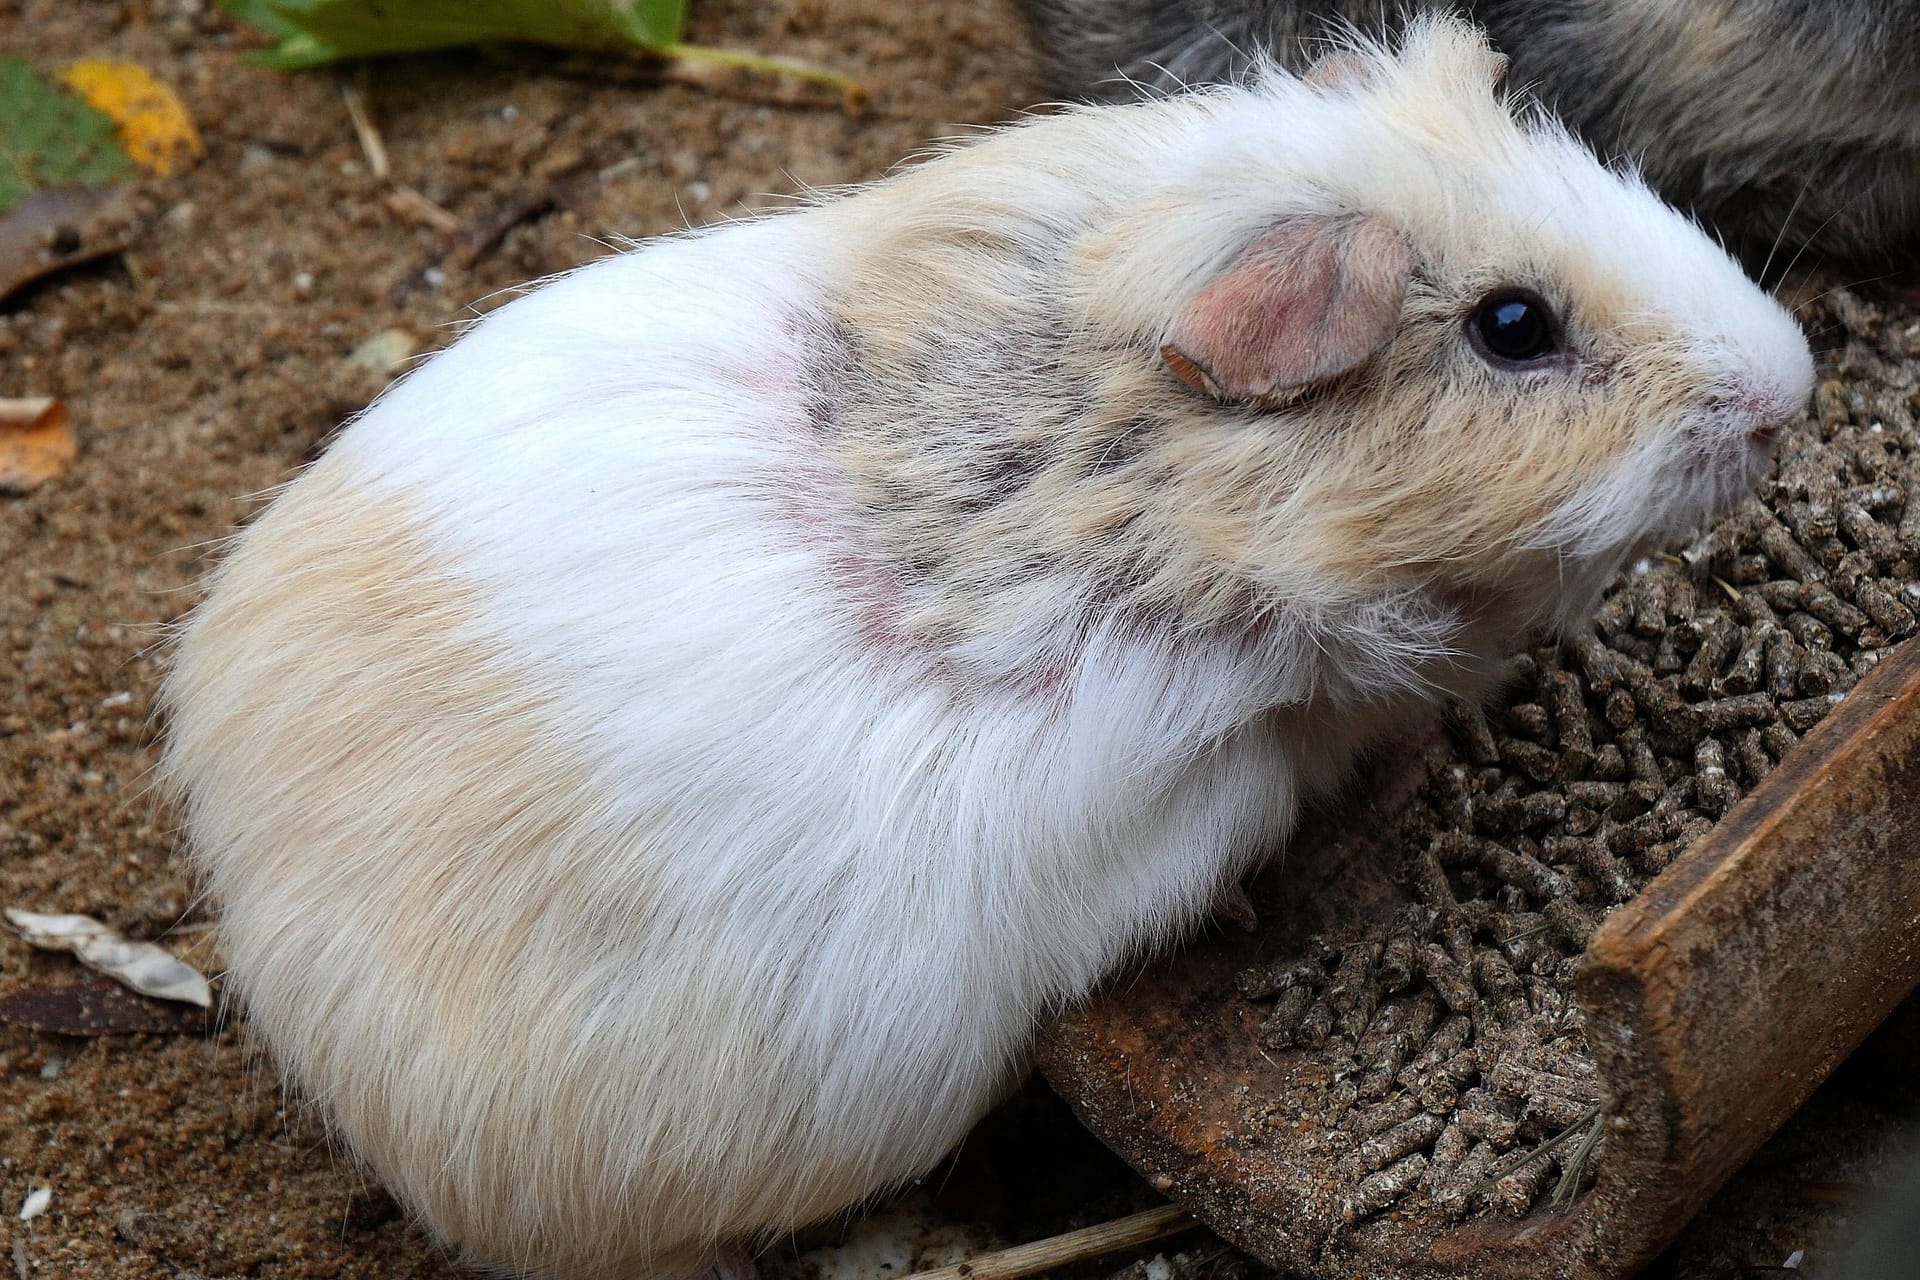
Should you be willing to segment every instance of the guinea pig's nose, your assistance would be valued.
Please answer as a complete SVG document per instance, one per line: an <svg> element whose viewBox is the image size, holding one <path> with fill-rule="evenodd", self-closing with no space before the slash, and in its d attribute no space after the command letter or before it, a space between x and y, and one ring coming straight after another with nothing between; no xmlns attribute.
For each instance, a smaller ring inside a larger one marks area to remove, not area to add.
<svg viewBox="0 0 1920 1280"><path fill-rule="evenodd" d="M1774 448L1798 408L1783 391L1756 383L1744 381L1710 396L1708 402L1711 409L1737 423L1746 425L1749 438L1754 445L1766 449Z"/></svg>

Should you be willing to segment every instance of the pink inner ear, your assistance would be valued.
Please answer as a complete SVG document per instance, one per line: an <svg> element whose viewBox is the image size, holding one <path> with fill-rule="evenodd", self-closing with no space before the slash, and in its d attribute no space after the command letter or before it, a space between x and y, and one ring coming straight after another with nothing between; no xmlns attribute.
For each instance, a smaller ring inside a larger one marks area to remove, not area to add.
<svg viewBox="0 0 1920 1280"><path fill-rule="evenodd" d="M1396 331L1411 273L1411 258L1405 236L1374 217L1302 215L1284 221L1258 238L1231 266L1190 301L1175 319L1160 355L1170 371L1196 389L1228 402L1254 400L1325 380L1356 367L1389 342Z"/></svg>
<svg viewBox="0 0 1920 1280"><path fill-rule="evenodd" d="M1311 87L1322 90L1338 90L1363 84L1371 73L1371 64L1359 54L1344 50L1334 50L1317 58L1302 74L1302 79Z"/></svg>

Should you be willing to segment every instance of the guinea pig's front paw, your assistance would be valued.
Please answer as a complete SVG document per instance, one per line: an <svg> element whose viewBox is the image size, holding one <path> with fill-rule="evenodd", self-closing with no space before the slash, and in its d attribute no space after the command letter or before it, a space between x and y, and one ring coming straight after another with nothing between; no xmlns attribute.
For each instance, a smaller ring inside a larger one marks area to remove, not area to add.
<svg viewBox="0 0 1920 1280"><path fill-rule="evenodd" d="M1243 885L1238 881L1231 881L1219 890L1212 907L1212 913L1215 917L1229 922L1245 932L1255 932L1258 928L1258 917L1251 899Z"/></svg>

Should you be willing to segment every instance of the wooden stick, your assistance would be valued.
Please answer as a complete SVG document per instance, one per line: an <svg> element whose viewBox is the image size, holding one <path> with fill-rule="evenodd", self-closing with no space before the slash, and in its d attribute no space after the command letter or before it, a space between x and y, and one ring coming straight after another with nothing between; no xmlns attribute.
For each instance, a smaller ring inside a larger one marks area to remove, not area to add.
<svg viewBox="0 0 1920 1280"><path fill-rule="evenodd" d="M1163 1238L1199 1225L1178 1205L1168 1205L1101 1224L981 1256L956 1265L914 1273L903 1280L1016 1280L1058 1267Z"/></svg>

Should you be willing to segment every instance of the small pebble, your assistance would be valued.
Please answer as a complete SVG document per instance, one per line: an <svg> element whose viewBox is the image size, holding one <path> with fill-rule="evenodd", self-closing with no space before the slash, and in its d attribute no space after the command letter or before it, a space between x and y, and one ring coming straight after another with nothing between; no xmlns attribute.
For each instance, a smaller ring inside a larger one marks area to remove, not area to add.
<svg viewBox="0 0 1920 1280"><path fill-rule="evenodd" d="M19 1221L27 1222L39 1217L47 1211L52 1199L52 1191L50 1187L42 1186L29 1191L24 1200L18 1214Z"/></svg>

